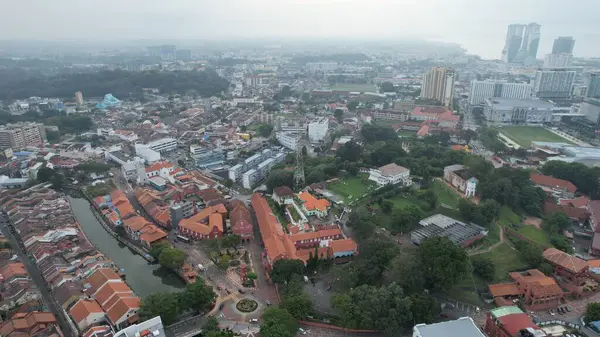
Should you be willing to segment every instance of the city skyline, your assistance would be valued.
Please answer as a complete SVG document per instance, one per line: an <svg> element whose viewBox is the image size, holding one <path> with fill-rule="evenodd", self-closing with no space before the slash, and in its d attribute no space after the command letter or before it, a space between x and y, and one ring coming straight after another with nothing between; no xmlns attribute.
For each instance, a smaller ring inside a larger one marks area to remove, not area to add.
<svg viewBox="0 0 600 337"><path fill-rule="evenodd" d="M516 22L538 22L544 30L537 55L539 57L551 52L554 39L559 36L572 36L579 42L575 56L589 57L600 55L600 47L594 42L600 39L599 26L593 14L600 5L590 0L584 0L576 7L564 7L559 0L546 1L534 0L523 3L513 0L495 4L492 12L486 4L470 0L461 0L450 3L439 0L421 2L413 0L398 1L377 0L368 4L357 0L337 1L285 1L261 0L250 3L234 0L226 4L177 0L168 3L149 3L133 0L124 3L113 0L97 3L66 0L52 4L35 0L31 2L11 4L11 11L0 13L0 40L120 40L153 38L160 39L190 39L194 40L243 39L274 37L299 38L349 38L364 40L420 38L428 40L458 43L472 53L488 58L498 59L505 39L507 25ZM27 12L28 16L18 22L11 12ZM423 25L423 17L437 24ZM55 18L69 18L62 23ZM119 8L116 12L106 8ZM100 22L111 22L107 26Z"/></svg>

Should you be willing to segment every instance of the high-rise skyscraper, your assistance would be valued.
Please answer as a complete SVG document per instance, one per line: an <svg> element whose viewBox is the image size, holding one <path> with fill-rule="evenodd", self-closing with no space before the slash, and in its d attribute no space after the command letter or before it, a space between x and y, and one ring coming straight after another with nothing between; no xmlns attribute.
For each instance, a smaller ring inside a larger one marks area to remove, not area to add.
<svg viewBox="0 0 600 337"><path fill-rule="evenodd" d="M525 25L519 24L512 24L508 26L505 44L504 48L502 52L502 60L508 63L512 63L520 48L522 43L524 28L525 30Z"/></svg>
<svg viewBox="0 0 600 337"><path fill-rule="evenodd" d="M531 23L527 25L513 24L508 26L507 36L504 49L503 50L503 60L508 63L520 63L528 65L535 64L536 60L539 43L541 26L536 23Z"/></svg>
<svg viewBox="0 0 600 337"><path fill-rule="evenodd" d="M421 97L439 101L443 105L450 108L452 105L454 89L454 84L456 75L454 69L439 67L434 67L427 71L423 76L421 91Z"/></svg>
<svg viewBox="0 0 600 337"><path fill-rule="evenodd" d="M554 40L552 51L552 54L572 54L573 52L575 41L572 37L566 36L562 36L564 37L559 37Z"/></svg>
<svg viewBox="0 0 600 337"><path fill-rule="evenodd" d="M589 98L596 98L600 99L600 73L591 73L590 76L589 80L587 82L587 88L586 97Z"/></svg>
<svg viewBox="0 0 600 337"><path fill-rule="evenodd" d="M567 67L571 66L572 62L572 55L567 53L563 53L559 54L547 54L543 65L544 68L550 68Z"/></svg>
<svg viewBox="0 0 600 337"><path fill-rule="evenodd" d="M83 105L84 102L82 93L81 91L77 91L75 94L75 100L77 105L79 106Z"/></svg>

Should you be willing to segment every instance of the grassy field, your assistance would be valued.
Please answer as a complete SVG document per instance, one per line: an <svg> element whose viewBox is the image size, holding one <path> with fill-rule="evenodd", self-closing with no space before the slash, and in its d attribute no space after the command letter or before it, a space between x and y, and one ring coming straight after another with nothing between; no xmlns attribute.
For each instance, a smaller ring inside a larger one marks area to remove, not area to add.
<svg viewBox="0 0 600 337"><path fill-rule="evenodd" d="M350 203L350 202L359 198L364 194L371 191L375 188L375 184L372 182L363 182L363 179L367 177L364 175L360 177L353 177L345 178L339 181L329 185L327 188L340 196L344 198L345 205Z"/></svg>
<svg viewBox="0 0 600 337"><path fill-rule="evenodd" d="M378 90L376 86L372 84L338 84L331 87L331 90L347 91L356 92L378 92Z"/></svg>
<svg viewBox="0 0 600 337"><path fill-rule="evenodd" d="M502 133L509 138L517 143L521 146L526 148L530 147L532 141L555 142L560 142L572 144L573 143L566 139L551 132L541 127L515 126L505 126L497 130Z"/></svg>
<svg viewBox="0 0 600 337"><path fill-rule="evenodd" d="M416 132L407 130L402 130L397 132L398 136L407 138L410 137L414 137L416 136Z"/></svg>
<svg viewBox="0 0 600 337"><path fill-rule="evenodd" d="M506 206L502 206L500 210L499 217L498 221L500 225L505 226L511 224L519 224L523 221L521 221L521 217L513 211L510 207Z"/></svg>
<svg viewBox="0 0 600 337"><path fill-rule="evenodd" d="M472 260L476 260L482 258L489 258L494 263L496 271L495 281L497 282L507 280L508 278L508 272L510 272L527 268L527 264L521 261L517 251L512 249L507 243L502 243L489 252L477 255L472 257Z"/></svg>
<svg viewBox="0 0 600 337"><path fill-rule="evenodd" d="M432 185L432 188L438 198L439 202L454 208L457 208L460 199L460 195L453 190L442 182L435 180Z"/></svg>
<svg viewBox="0 0 600 337"><path fill-rule="evenodd" d="M518 233L533 241L541 246L548 247L552 246L550 242L550 238L546 232L533 226L528 225L524 225L519 228Z"/></svg>

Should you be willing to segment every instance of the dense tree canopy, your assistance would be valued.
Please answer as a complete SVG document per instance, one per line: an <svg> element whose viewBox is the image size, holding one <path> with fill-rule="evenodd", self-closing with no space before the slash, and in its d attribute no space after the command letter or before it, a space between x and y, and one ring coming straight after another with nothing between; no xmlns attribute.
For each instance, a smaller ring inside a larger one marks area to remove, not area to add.
<svg viewBox="0 0 600 337"><path fill-rule="evenodd" d="M492 261L488 258L480 258L473 261L472 262L474 272L485 280L488 281L492 281L495 276L495 267Z"/></svg>
<svg viewBox="0 0 600 337"><path fill-rule="evenodd" d="M169 293L160 292L149 295L142 300L141 303L139 313L142 320L147 320L157 316L160 316L165 325L169 325L176 322L179 312L177 297Z"/></svg>
<svg viewBox="0 0 600 337"><path fill-rule="evenodd" d="M366 285L362 285L343 294L334 296L332 300L333 307L337 309L340 314L344 326L357 329L369 329L382 331L391 336L397 335L401 332L412 327L414 323L411 311L411 299L405 295L402 289L399 285L393 283L385 287L377 287Z"/></svg>
<svg viewBox="0 0 600 337"><path fill-rule="evenodd" d="M380 125L368 123L362 127L361 132L362 137L364 138L366 142L384 141L389 140L397 139L398 137L394 130L389 126Z"/></svg>
<svg viewBox="0 0 600 337"><path fill-rule="evenodd" d="M423 271L425 283L426 287L430 289L445 289L449 288L465 277L469 273L471 266L466 251L462 248L444 237L426 239L419 247L417 252Z"/></svg>
<svg viewBox="0 0 600 337"><path fill-rule="evenodd" d="M348 141L339 148L336 152L336 156L342 160L345 161L355 162L360 160L362 152L362 147L357 143L353 141Z"/></svg>
<svg viewBox="0 0 600 337"><path fill-rule="evenodd" d="M586 322L592 322L600 320L600 303L596 302L588 304L586 309L585 318Z"/></svg>
<svg viewBox="0 0 600 337"><path fill-rule="evenodd" d="M560 161L548 161L542 168L541 170L543 174L550 175L556 178L567 180L573 183L580 192L589 195L593 198L600 198L600 168L596 167L589 167L581 163L568 163Z"/></svg>
<svg viewBox="0 0 600 337"><path fill-rule="evenodd" d="M229 83L212 71L154 71L132 72L120 70L113 71L102 71L94 73L62 74L49 77L33 77L29 78L17 77L0 77L0 100L26 98L33 96L44 97L57 97L61 98L72 97L74 92L81 91L88 97L101 97L108 93L112 93L116 98L127 98L130 94L140 94L143 88L157 88L164 93L193 91L202 96L211 96L228 89Z"/></svg>
<svg viewBox="0 0 600 337"><path fill-rule="evenodd" d="M160 265L175 271L179 270L182 266L184 262L185 258L185 253L177 248L171 247L165 247L160 253L158 259Z"/></svg>
<svg viewBox="0 0 600 337"><path fill-rule="evenodd" d="M296 320L286 309L274 307L268 307L263 314L263 320L260 329L260 335L263 337L292 337L296 335L298 324Z"/></svg>
<svg viewBox="0 0 600 337"><path fill-rule="evenodd" d="M302 275L304 271L304 263L299 260L283 259L279 259L273 264L273 268L271 272L271 280L276 283L282 284L288 282L293 277Z"/></svg>

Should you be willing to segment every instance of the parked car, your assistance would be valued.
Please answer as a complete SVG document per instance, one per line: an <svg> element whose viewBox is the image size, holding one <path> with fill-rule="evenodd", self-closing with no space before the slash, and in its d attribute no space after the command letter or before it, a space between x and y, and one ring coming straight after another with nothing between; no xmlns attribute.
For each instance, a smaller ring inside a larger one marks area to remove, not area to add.
<svg viewBox="0 0 600 337"><path fill-rule="evenodd" d="M257 324L259 321L258 319L254 318L252 319L251 320L250 318L249 323L253 324Z"/></svg>

